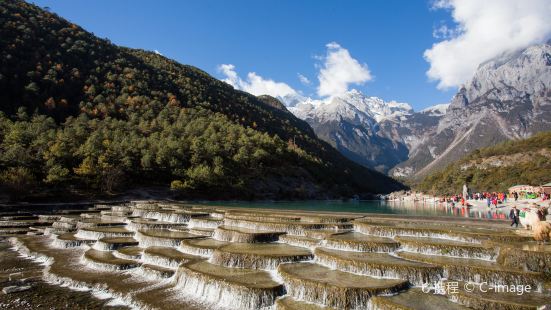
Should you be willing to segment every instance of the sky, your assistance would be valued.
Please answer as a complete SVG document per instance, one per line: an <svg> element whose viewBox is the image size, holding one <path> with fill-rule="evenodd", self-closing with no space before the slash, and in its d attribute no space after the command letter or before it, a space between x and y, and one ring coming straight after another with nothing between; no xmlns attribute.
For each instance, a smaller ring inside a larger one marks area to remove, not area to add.
<svg viewBox="0 0 551 310"><path fill-rule="evenodd" d="M551 0L374 0L370 1L288 0L188 0L184 1L98 0L36 0L31 2L43 7L118 45L155 51L178 62L195 66L222 80L256 95L266 93L276 96L297 94L317 99L330 97L354 88L369 96L409 103L416 111L437 104L449 102L459 86L467 82L479 64L497 55L544 41L551 36Z"/></svg>

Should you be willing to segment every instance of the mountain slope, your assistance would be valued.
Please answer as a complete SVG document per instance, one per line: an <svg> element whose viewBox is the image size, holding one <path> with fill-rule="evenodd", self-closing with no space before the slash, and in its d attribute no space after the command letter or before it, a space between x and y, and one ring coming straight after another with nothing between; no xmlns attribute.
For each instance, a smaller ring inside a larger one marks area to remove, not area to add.
<svg viewBox="0 0 551 310"><path fill-rule="evenodd" d="M392 163L389 167L396 177L406 177L411 172L406 169L401 170L395 167L408 159L418 152L418 148L426 142L437 129L440 120L445 115L448 104L440 104L409 115L405 115L399 119L387 119L380 123L378 134L392 141L398 145L402 145L406 150L400 158Z"/></svg>
<svg viewBox="0 0 551 310"><path fill-rule="evenodd" d="M297 104L293 101L294 106L289 108L296 116L306 121L311 125L318 137L332 145L348 158L362 165L386 172L398 164L408 159L409 154L415 151L416 147L422 142L425 134L433 130L445 112L447 105L439 105L417 113L406 103L399 103L394 101L386 102L376 97L368 97L356 90L351 90L345 94L324 100L314 100L307 98Z"/></svg>
<svg viewBox="0 0 551 310"><path fill-rule="evenodd" d="M349 195L355 193L386 192L403 186L392 179L348 161L329 145L317 139L311 128L272 100L257 97L237 90L194 67L183 65L154 53L116 46L53 14L21 1L1 1L0 8L0 97L2 115L0 127L0 169L5 186L13 185L14 178L26 180L40 187L64 189L69 187L108 191L124 186L172 185L189 196L258 198L315 197Z"/></svg>
<svg viewBox="0 0 551 310"><path fill-rule="evenodd" d="M460 193L465 183L475 191L505 191L511 186L518 184L538 185L548 183L551 179L551 132L541 132L527 139L509 141L474 151L460 160L451 164L444 168L427 176L415 186L418 190L437 195L447 195Z"/></svg>
<svg viewBox="0 0 551 310"><path fill-rule="evenodd" d="M393 170L394 176L409 172L409 176L418 178L442 168L478 148L490 146L503 141L529 137L537 132L551 130L551 47L549 43L536 45L511 54L504 55L480 65L472 80L455 95L446 113L439 122L435 132L427 136L426 140L410 156L408 160Z"/></svg>

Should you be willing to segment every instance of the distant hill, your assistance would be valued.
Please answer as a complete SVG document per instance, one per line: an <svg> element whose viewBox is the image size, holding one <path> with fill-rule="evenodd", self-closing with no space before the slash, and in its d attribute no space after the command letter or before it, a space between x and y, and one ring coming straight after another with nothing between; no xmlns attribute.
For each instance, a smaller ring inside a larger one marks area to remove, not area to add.
<svg viewBox="0 0 551 310"><path fill-rule="evenodd" d="M71 192L98 193L119 191L145 186L171 186L185 197L253 199L314 198L347 197L354 194L383 193L404 187L399 182L349 161L328 144L318 139L307 123L293 116L275 98L257 97L234 89L197 68L185 65L148 51L119 47L54 14L22 1L0 1L0 182L10 193L20 195L49 191L56 195Z"/></svg>
<svg viewBox="0 0 551 310"><path fill-rule="evenodd" d="M551 181L551 131L539 133L528 139L508 141L494 146L480 149L473 152L462 159L426 177L413 187L419 190L433 194L447 195L461 192L463 184L466 184L475 191L505 191L511 186L518 184L540 185Z"/></svg>

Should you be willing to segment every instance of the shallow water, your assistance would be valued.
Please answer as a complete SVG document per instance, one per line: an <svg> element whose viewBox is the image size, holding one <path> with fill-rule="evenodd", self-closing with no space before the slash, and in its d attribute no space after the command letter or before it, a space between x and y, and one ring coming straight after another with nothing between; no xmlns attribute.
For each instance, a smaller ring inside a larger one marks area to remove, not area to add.
<svg viewBox="0 0 551 310"><path fill-rule="evenodd" d="M451 207L439 204L426 203L420 202L412 203L396 202L374 201L311 201L289 202L237 202L202 202L201 204L207 205L246 208L271 209L298 210L329 212L350 212L367 213L390 214L402 214L432 216L447 216L477 218L504 219L508 218L506 212L498 209L484 212L462 207Z"/></svg>

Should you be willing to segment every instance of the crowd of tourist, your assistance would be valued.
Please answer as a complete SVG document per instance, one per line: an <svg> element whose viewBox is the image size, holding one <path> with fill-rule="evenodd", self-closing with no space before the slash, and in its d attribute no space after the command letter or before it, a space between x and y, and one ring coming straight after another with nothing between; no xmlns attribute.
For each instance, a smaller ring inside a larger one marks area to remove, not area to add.
<svg viewBox="0 0 551 310"><path fill-rule="evenodd" d="M550 194L542 193L520 192L504 193L506 192L478 192L476 193L468 193L464 196L463 194L458 194L447 197L446 196L441 199L441 202L445 202L453 206L459 204L464 207L469 205L468 200L486 201L487 208L497 208L499 204L503 203L507 203L508 199L511 200L518 201L518 199L535 199L539 198L543 201L550 200Z"/></svg>

